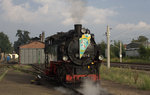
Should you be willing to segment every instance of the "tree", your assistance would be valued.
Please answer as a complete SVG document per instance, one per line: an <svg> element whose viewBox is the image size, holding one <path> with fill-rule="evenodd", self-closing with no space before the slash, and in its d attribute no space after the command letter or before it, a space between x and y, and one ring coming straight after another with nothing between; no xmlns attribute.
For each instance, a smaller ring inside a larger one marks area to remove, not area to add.
<svg viewBox="0 0 150 95"><path fill-rule="evenodd" d="M150 48L147 48L142 45L141 45L138 51L140 55L140 57L145 58L149 58L150 56Z"/></svg>
<svg viewBox="0 0 150 95"><path fill-rule="evenodd" d="M144 36L139 36L137 40L133 39L132 38L132 42L147 42L148 40L148 38Z"/></svg>
<svg viewBox="0 0 150 95"><path fill-rule="evenodd" d="M111 58L118 57L119 57L120 47L120 41L114 41L114 43L110 45L110 54ZM98 43L98 47L100 47L101 53L104 57L105 55L105 51L107 47L106 43L103 41L99 44ZM125 48L123 46L123 42L122 44L122 55L125 56Z"/></svg>
<svg viewBox="0 0 150 95"><path fill-rule="evenodd" d="M25 45L27 43L31 40L30 39L29 34L31 34L27 31L24 31L23 37L24 41L23 39Z"/></svg>
<svg viewBox="0 0 150 95"><path fill-rule="evenodd" d="M111 57L119 57L120 51L120 41L114 41L114 44L111 45ZM125 56L125 49L123 43L121 43L122 45L122 56Z"/></svg>
<svg viewBox="0 0 150 95"><path fill-rule="evenodd" d="M29 36L30 32L21 30L17 30L16 37L18 37L18 40L14 42L14 49L16 53L19 53L19 46L22 45L26 44L30 41L30 37Z"/></svg>
<svg viewBox="0 0 150 95"><path fill-rule="evenodd" d="M140 55L141 56L139 57L146 58L150 57L150 48L148 48L148 38L144 36L139 36L137 40L134 40L133 38L132 42L137 42L141 45L140 46L138 51Z"/></svg>
<svg viewBox="0 0 150 95"><path fill-rule="evenodd" d="M120 47L120 41L116 42L118 41L114 41L114 44L112 46L112 53L114 53L115 57L119 57Z"/></svg>
<svg viewBox="0 0 150 95"><path fill-rule="evenodd" d="M103 41L99 44L98 45L98 46L102 55L105 56L106 43Z"/></svg>
<svg viewBox="0 0 150 95"><path fill-rule="evenodd" d="M8 36L2 32L0 32L0 46L1 52L7 53L11 53L13 50L12 45L9 40Z"/></svg>
<svg viewBox="0 0 150 95"><path fill-rule="evenodd" d="M144 42L148 41L148 38L144 36L139 36L138 39L139 42Z"/></svg>

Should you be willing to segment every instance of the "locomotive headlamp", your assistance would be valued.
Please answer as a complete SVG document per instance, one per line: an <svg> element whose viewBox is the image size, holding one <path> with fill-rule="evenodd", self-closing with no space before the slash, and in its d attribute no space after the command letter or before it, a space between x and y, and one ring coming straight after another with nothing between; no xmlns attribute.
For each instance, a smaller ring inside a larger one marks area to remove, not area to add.
<svg viewBox="0 0 150 95"><path fill-rule="evenodd" d="M68 56L63 56L63 61L67 61L68 60Z"/></svg>
<svg viewBox="0 0 150 95"><path fill-rule="evenodd" d="M104 57L101 55L100 54L98 58L100 59L98 60L103 60Z"/></svg>
<svg viewBox="0 0 150 95"><path fill-rule="evenodd" d="M85 34L86 33L86 29L84 27L83 29L82 27L81 32Z"/></svg>

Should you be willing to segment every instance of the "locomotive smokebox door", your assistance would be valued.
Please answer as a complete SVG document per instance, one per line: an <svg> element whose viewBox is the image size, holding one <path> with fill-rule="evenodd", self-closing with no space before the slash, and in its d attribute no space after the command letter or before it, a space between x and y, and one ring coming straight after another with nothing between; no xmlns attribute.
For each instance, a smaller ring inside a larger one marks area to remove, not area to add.
<svg viewBox="0 0 150 95"><path fill-rule="evenodd" d="M85 33L85 34L81 32L82 26L81 24L77 24L73 25L75 26L75 33L79 34L78 35L78 36L73 37L71 41L69 42L68 47L68 55L72 62L77 65L86 65L91 63L92 61L93 59L94 61L94 53L95 47L93 42L91 42L91 34ZM81 44L82 43L84 44Z"/></svg>

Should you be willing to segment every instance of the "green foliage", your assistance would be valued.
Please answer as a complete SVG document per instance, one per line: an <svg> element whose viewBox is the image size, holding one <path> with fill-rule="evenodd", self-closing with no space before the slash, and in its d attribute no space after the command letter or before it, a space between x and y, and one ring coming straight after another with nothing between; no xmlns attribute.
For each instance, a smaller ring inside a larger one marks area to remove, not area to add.
<svg viewBox="0 0 150 95"><path fill-rule="evenodd" d="M131 58L130 56L130 58L126 57L127 58L123 58L123 62L132 63L142 63L140 64L145 63L150 63L150 60L148 59L143 59L140 57L134 58L136 57Z"/></svg>
<svg viewBox="0 0 150 95"><path fill-rule="evenodd" d="M105 56L106 43L103 41L99 44L98 43L98 48L99 48L102 55Z"/></svg>
<svg viewBox="0 0 150 95"><path fill-rule="evenodd" d="M123 62L130 62L137 63L135 62L142 63L150 63L149 60L150 62L150 47L146 47L148 46L148 38L144 36L139 36L137 40L133 39L132 38L132 42L136 42L140 45L138 45L140 48L138 51L140 55L139 57L125 57L125 48L123 44L124 43L121 43L122 45L122 52ZM119 62L119 57L120 47L120 41L114 41L114 43L110 45L110 52L111 62ZM105 50L107 49L107 45L103 40L100 44L98 44L100 48L101 46L101 52L104 57L105 55Z"/></svg>
<svg viewBox="0 0 150 95"><path fill-rule="evenodd" d="M120 41L114 41L114 43L110 45L110 54L111 58L119 57L120 47ZM104 57L105 55L105 50L107 49L107 45L103 40L99 45L98 43L98 47L100 47L101 51L101 53ZM122 45L122 55L125 56L125 49L123 43L121 43Z"/></svg>
<svg viewBox="0 0 150 95"><path fill-rule="evenodd" d="M113 45L111 45L111 49L110 47L111 51L111 56L112 58L117 57L119 57L120 46L120 42L118 41L119 42L116 41L115 40Z"/></svg>
<svg viewBox="0 0 150 95"><path fill-rule="evenodd" d="M111 52L111 58L119 57L120 49L120 41L115 41L113 42L115 43L110 46ZM123 43L121 43L122 45L122 55L125 56L125 51Z"/></svg>
<svg viewBox="0 0 150 95"><path fill-rule="evenodd" d="M150 48L146 47L143 43L148 43L148 38L144 36L139 36L137 40L134 40L133 38L132 42L137 42L141 43L141 45L138 51L140 55L141 58L149 58L150 56Z"/></svg>
<svg viewBox="0 0 150 95"><path fill-rule="evenodd" d="M26 44L30 41L30 37L29 36L30 32L21 30L17 30L16 37L18 37L18 40L14 42L14 49L16 53L19 53L19 46L22 45Z"/></svg>
<svg viewBox="0 0 150 95"><path fill-rule="evenodd" d="M140 57L134 58L136 57L131 58L133 57L128 58L130 57L125 57L122 59L123 63L141 63L141 64L145 63L150 64L150 59L141 59ZM120 62L120 59L116 57L115 58L111 58L110 61L111 62ZM103 62L106 62L107 60L108 59L103 59Z"/></svg>
<svg viewBox="0 0 150 95"><path fill-rule="evenodd" d="M9 40L8 36L2 32L0 32L0 50L1 48L0 52L11 53L13 49Z"/></svg>
<svg viewBox="0 0 150 95"><path fill-rule="evenodd" d="M140 74L140 76L139 80L140 84L139 83L138 87L144 90L150 90L150 75Z"/></svg>
<svg viewBox="0 0 150 95"><path fill-rule="evenodd" d="M147 48L143 46L142 45L138 51L140 55L140 57L145 58L150 58L150 48Z"/></svg>
<svg viewBox="0 0 150 95"><path fill-rule="evenodd" d="M143 46L142 45L138 51L141 57L147 56L146 55L146 48Z"/></svg>
<svg viewBox="0 0 150 95"><path fill-rule="evenodd" d="M109 70L106 66L102 65L100 69L101 78L107 80L109 80L124 84L129 85L145 90L150 90L150 77L149 73L146 73L141 71L133 70L129 68L127 69L121 68L111 67Z"/></svg>
<svg viewBox="0 0 150 95"><path fill-rule="evenodd" d="M139 36L137 40L132 39L132 42L144 42L148 41L148 38L144 36Z"/></svg>

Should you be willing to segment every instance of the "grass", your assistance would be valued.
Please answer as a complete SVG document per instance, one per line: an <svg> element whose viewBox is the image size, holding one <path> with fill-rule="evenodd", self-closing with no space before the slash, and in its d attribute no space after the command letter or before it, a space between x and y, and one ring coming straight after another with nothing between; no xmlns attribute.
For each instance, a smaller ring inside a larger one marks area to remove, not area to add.
<svg viewBox="0 0 150 95"><path fill-rule="evenodd" d="M11 67L17 72L23 73L27 73L34 74L34 73L32 70L31 71L32 67L28 65L22 65L18 64Z"/></svg>
<svg viewBox="0 0 150 95"><path fill-rule="evenodd" d="M23 69L28 69L33 68L31 66L27 65L22 65L18 64L13 66L14 68Z"/></svg>
<svg viewBox="0 0 150 95"><path fill-rule="evenodd" d="M126 63L149 63L150 65L150 59L146 59L134 58L123 58L122 61ZM120 62L120 59L118 58L111 58L111 60L109 61L114 62ZM104 59L104 62L108 61L106 60L108 59Z"/></svg>
<svg viewBox="0 0 150 95"><path fill-rule="evenodd" d="M134 63L150 63L150 59L146 59L134 58L123 58L123 62Z"/></svg>
<svg viewBox="0 0 150 95"><path fill-rule="evenodd" d="M148 73L142 72L135 70L129 69L131 68L127 69L121 68L112 67L109 69L107 69L107 67L103 65L102 65L100 70L101 76L102 79L114 81L122 84L130 85L136 87L140 89L146 90L150 90L150 74Z"/></svg>

